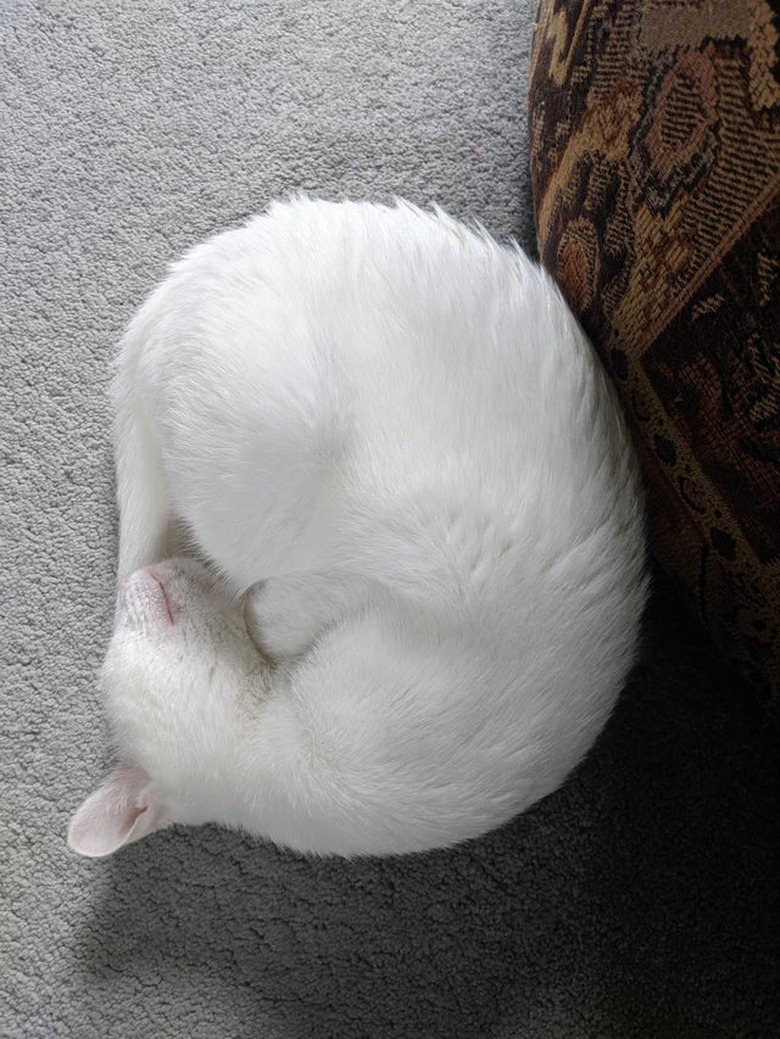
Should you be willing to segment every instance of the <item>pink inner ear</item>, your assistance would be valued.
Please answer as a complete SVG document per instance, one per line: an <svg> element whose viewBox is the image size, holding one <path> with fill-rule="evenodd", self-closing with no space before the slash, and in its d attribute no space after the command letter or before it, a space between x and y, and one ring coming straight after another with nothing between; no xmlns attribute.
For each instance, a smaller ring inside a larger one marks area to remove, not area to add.
<svg viewBox="0 0 780 1039"><path fill-rule="evenodd" d="M126 845L170 824L171 820L163 807L149 796L150 779L144 770L129 762L122 762L115 767L104 782L81 806L72 819L68 833L68 845L74 852L89 857L101 857L109 855Z"/></svg>

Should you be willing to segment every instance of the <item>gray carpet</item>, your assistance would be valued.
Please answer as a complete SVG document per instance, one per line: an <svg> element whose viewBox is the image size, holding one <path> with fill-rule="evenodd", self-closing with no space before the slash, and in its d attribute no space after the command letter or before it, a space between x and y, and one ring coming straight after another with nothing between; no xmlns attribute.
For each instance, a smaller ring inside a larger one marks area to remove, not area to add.
<svg viewBox="0 0 780 1039"><path fill-rule="evenodd" d="M0 2L3 247L0 409L3 445L0 730L1 797L0 1035L7 1037L376 1037L386 1039L777 1036L780 1032L778 744L660 584L648 621L645 654L598 748L563 790L499 833L452 852L398 861L308 862L217 829L168 831L105 862L78 861L64 847L68 816L107 766L106 733L93 682L111 626L115 522L105 389L111 352L122 324L180 249L296 188L321 195L437 201L459 217L477 217L495 234L531 242L524 98L534 0L5 0Z"/></svg>

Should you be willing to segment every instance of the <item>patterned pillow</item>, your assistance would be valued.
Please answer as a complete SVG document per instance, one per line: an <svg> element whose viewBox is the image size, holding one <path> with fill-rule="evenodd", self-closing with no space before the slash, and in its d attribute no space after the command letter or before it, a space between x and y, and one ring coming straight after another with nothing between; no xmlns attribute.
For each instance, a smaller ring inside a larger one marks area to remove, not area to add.
<svg viewBox="0 0 780 1039"><path fill-rule="evenodd" d="M780 704L780 0L582 0L540 0L529 87L532 183L540 254L592 336L620 392L637 437L646 472L653 551L730 660L763 691L776 709Z"/></svg>

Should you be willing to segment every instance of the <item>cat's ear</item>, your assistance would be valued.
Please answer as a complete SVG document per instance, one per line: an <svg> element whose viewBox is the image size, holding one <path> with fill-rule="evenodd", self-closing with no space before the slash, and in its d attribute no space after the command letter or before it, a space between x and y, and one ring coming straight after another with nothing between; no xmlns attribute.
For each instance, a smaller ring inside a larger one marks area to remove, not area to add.
<svg viewBox="0 0 780 1039"><path fill-rule="evenodd" d="M69 828L67 842L72 851L88 857L102 857L110 855L122 847L169 825L172 821L163 807L148 796L149 776L141 769L131 763L123 762L116 766L101 786L81 806L74 815Z"/></svg>

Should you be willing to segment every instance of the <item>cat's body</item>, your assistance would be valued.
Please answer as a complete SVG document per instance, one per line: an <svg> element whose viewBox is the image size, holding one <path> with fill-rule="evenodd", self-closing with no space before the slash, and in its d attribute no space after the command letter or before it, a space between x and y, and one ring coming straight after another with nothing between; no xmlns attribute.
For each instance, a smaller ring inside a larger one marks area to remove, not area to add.
<svg viewBox="0 0 780 1039"><path fill-rule="evenodd" d="M611 710L632 661L645 594L642 518L634 457L612 394L585 338L549 279L525 258L448 219L413 209L296 200L200 246L181 261L133 320L122 345L115 388L122 588L103 680L122 765L76 815L70 833L73 848L101 855L170 821L234 824L300 850L342 854L406 852L454 843L495 827L557 787L588 750ZM197 562L164 561L171 521L182 521L198 549L223 576L220 588ZM243 626L241 597L246 593L251 640Z"/></svg>

